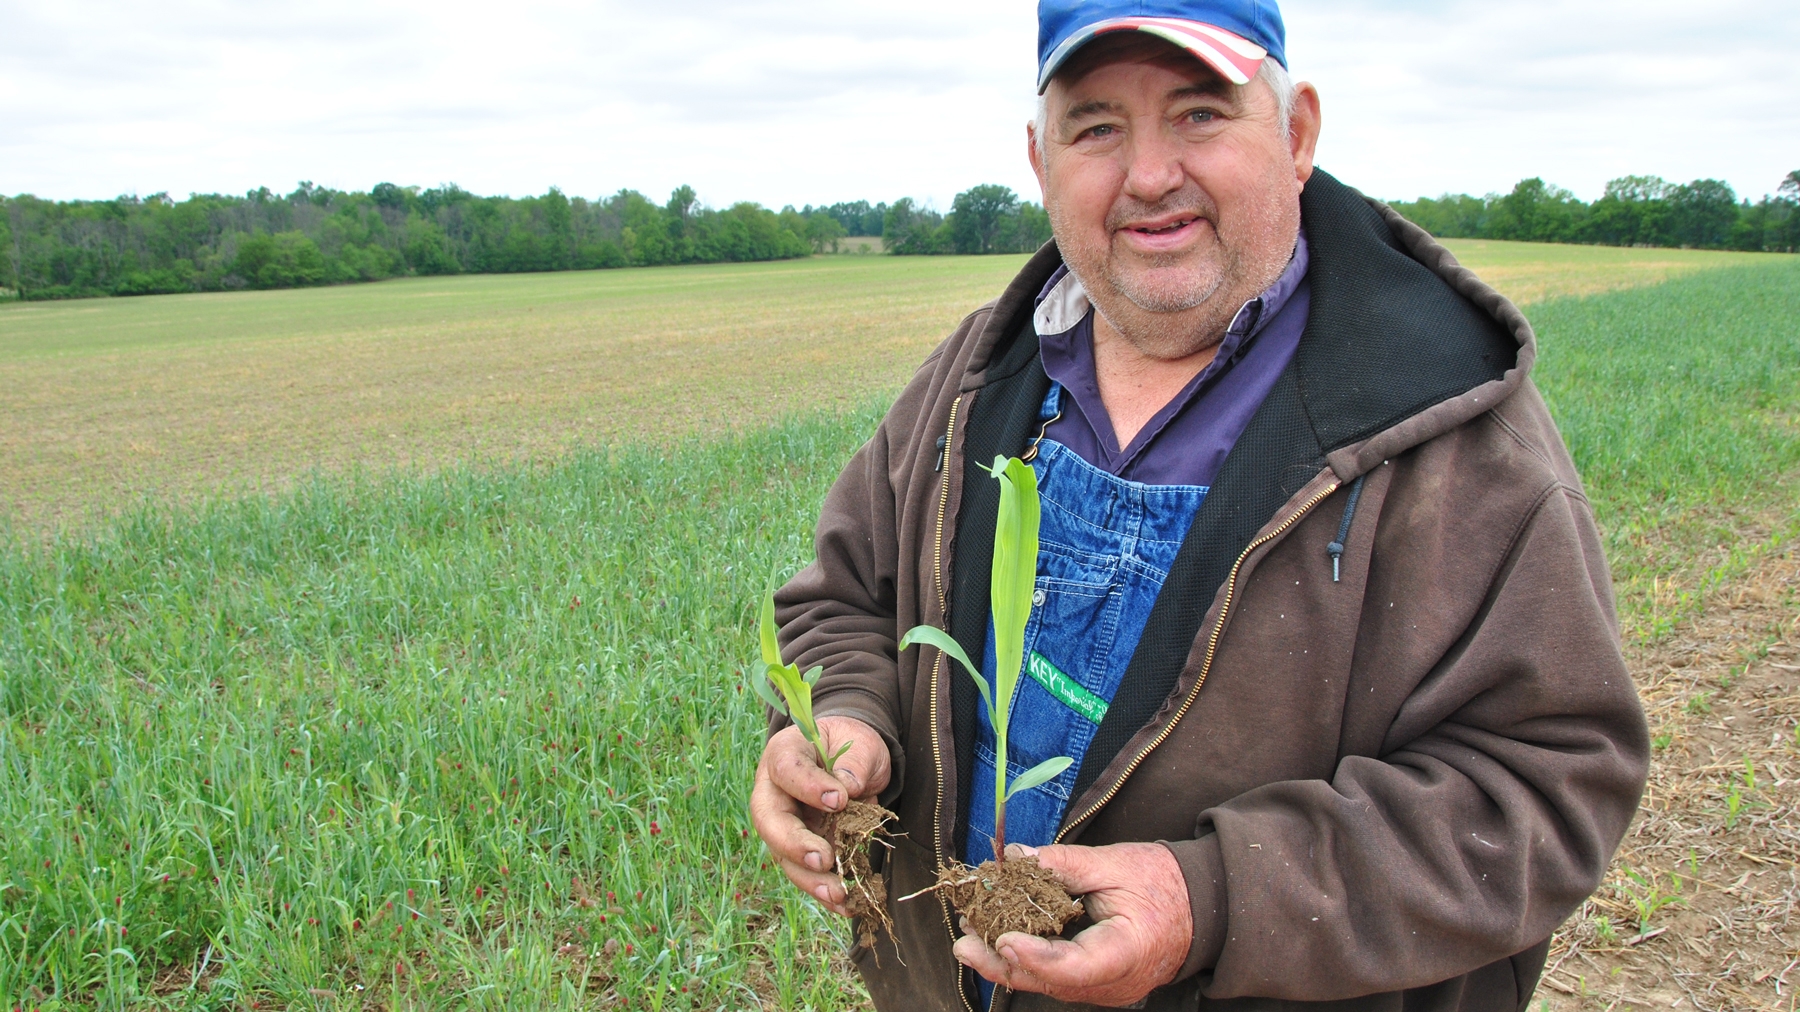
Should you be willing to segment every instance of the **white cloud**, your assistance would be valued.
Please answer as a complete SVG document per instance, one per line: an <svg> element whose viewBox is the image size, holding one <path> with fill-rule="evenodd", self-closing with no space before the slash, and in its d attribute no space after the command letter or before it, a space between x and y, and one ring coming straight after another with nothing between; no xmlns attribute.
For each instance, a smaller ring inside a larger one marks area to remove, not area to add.
<svg viewBox="0 0 1800 1012"><path fill-rule="evenodd" d="M1035 198L1021 127L1031 112L1035 27L1029 5L988 0L921 0L900 6L805 2L425 4L422 0L325 0L307 5L177 0L150 8L106 0L0 1L0 100L10 112L0 138L0 190L63 198L289 187L301 177L341 188L454 181L479 193L539 193L552 184L590 197L628 186L659 196L687 181L713 204L748 198L774 205L913 194L939 203L976 181L1001 181ZM1347 181L1386 196L1507 189L1518 178L1538 174L1590 197L1613 175L1650 172L1681 180L1714 175L1755 196L1799 164L1800 12L1786 0L1720 0L1699 16L1666 0L1495 4L1295 0L1286 6L1292 64L1323 88L1328 122L1320 163Z"/></svg>
<svg viewBox="0 0 1800 1012"><path fill-rule="evenodd" d="M1538 175L1592 199L1608 179L1628 174L1658 174L1681 182L1702 177L1725 178L1743 195L1763 195L1800 162L1800 5L1768 0L1721 0L1701 8L1671 0L1517 0L1504 4L1297 0L1286 5L1290 62L1298 75L1320 84L1327 121L1319 162L1342 177L1376 193L1394 197L1508 190L1518 179Z"/></svg>

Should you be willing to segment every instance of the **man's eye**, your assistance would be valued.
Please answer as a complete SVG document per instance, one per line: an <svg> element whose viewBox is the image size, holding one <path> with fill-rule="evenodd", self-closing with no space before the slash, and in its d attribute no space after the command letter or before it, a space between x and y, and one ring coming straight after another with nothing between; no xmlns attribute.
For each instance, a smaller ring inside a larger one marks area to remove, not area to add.
<svg viewBox="0 0 1800 1012"><path fill-rule="evenodd" d="M1116 130L1113 126L1102 124L1090 128L1087 132L1089 136L1097 138L1109 136Z"/></svg>
<svg viewBox="0 0 1800 1012"><path fill-rule="evenodd" d="M1206 123L1216 119L1216 114L1213 110L1193 110L1189 115L1190 122L1197 123Z"/></svg>

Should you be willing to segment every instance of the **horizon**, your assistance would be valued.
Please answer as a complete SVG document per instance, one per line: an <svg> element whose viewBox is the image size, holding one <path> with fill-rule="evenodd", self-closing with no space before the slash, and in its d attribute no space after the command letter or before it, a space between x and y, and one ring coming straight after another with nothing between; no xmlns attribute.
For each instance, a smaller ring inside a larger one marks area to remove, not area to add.
<svg viewBox="0 0 1800 1012"><path fill-rule="evenodd" d="M555 189L572 200L602 203L624 192L635 192L659 204L663 202L659 195L628 186L597 194L573 192L554 183L539 193L479 193L450 180L430 185L382 180L360 187L324 187L312 180L302 178L291 190L263 185L240 193L216 191L192 191L180 196L166 190L121 193L108 197L51 198L28 192L10 194L0 191L0 200L29 198L60 203L104 203L116 200L130 200L142 203L162 195L175 203L201 198L246 199L265 189L271 199L288 199L307 186L352 195L368 195L378 186L391 183L415 196L428 190L458 188L478 199L518 200L540 198ZM840 204L868 203L870 210L893 206L896 201L912 198L917 210L947 215L951 200L940 205L933 199L902 194L874 201L866 196L827 203L795 203L773 206L754 201L729 199L713 202L699 197L695 206L718 210L747 202L771 210L822 211ZM1557 181L1539 175L1526 177L1503 189L1478 193L1452 190L1404 198L1387 194L1368 194L1376 199L1392 204L1462 197L1491 201L1507 196L1517 184L1533 178L1540 179L1549 187L1565 189ZM1765 192L1755 194L1732 189L1741 203L1754 204L1760 199L1776 197L1778 186L1769 186ZM1701 176L1691 180L1664 179L1671 187L1718 178ZM1041 207L1041 199L1014 190L1020 201ZM1589 205L1602 195L1597 193L1592 199L1576 193L1576 198ZM1646 178L1649 174L1626 174L1636 178ZM983 184L971 183L966 189Z"/></svg>

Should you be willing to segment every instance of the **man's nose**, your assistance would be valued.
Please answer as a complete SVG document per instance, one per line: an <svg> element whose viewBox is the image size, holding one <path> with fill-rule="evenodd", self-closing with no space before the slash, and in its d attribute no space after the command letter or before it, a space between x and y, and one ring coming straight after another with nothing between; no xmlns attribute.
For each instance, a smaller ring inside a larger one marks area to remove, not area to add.
<svg viewBox="0 0 1800 1012"><path fill-rule="evenodd" d="M1127 159L1125 189L1128 194L1146 203L1155 203L1184 185L1185 174L1181 161L1180 142L1165 125L1159 123L1153 126L1132 131L1125 153Z"/></svg>

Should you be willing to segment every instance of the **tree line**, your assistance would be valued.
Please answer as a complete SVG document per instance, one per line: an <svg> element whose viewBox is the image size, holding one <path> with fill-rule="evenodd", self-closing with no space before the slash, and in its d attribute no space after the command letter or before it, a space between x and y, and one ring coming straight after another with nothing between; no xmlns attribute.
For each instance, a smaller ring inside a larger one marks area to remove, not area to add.
<svg viewBox="0 0 1800 1012"><path fill-rule="evenodd" d="M818 227L792 208L777 213L750 202L719 209L701 206L690 186L679 187L661 205L630 189L593 202L553 188L543 195L520 198L478 196L453 185L424 189L382 183L363 193L302 184L285 196L264 188L239 196L196 194L178 202L165 193L100 201L47 201L27 195L0 199L0 285L30 299L285 287L374 280L409 274L501 273L703 262L768 260L808 255L816 248Z"/></svg>
<svg viewBox="0 0 1800 1012"><path fill-rule="evenodd" d="M978 185L956 195L947 214L905 197L890 203L849 202L773 210L745 201L719 210L700 204L692 187L680 186L661 204L632 189L591 201L553 188L539 197L480 197L452 184L426 189L381 182L367 191L343 191L304 182L285 196L263 188L241 195L195 194L179 202L165 193L100 201L48 201L28 195L0 198L0 295L36 299L305 286L419 275L517 272L783 259L839 250L846 236L880 236L887 252L898 255L1022 253L1035 250L1052 236L1046 210L998 184ZM1779 251L1800 251L1800 174L1798 169L1758 203L1738 199L1727 183L1706 179L1676 185L1651 175L1616 178L1592 204L1538 178L1523 180L1506 195L1451 194L1392 205L1402 214L1438 236L1576 243Z"/></svg>
<svg viewBox="0 0 1800 1012"><path fill-rule="evenodd" d="M165 193L100 201L49 201L26 195L0 199L0 288L21 299L46 299L286 287L378 280L397 276L541 271L783 259L836 251L846 236L885 236L904 253L990 253L1032 250L1050 237L1047 216L1003 186L978 186L957 196L950 215L939 215L906 198L892 204L861 201L774 211L746 201L719 210L701 205L692 187L680 186L661 204L632 189L591 201L553 188L542 196L480 197L452 184L426 189L381 183L366 191L343 191L304 182L285 196L263 188L241 195L196 194L177 201Z"/></svg>
<svg viewBox="0 0 1800 1012"><path fill-rule="evenodd" d="M1519 182L1510 193L1476 197L1462 193L1391 204L1397 212L1437 236L1625 246L1647 246L1782 252L1800 252L1800 169L1781 181L1776 193L1755 202L1739 199L1729 185L1716 179L1700 179L1676 185L1655 176L1629 176L1609 181L1601 197L1587 204L1567 190L1534 177Z"/></svg>

